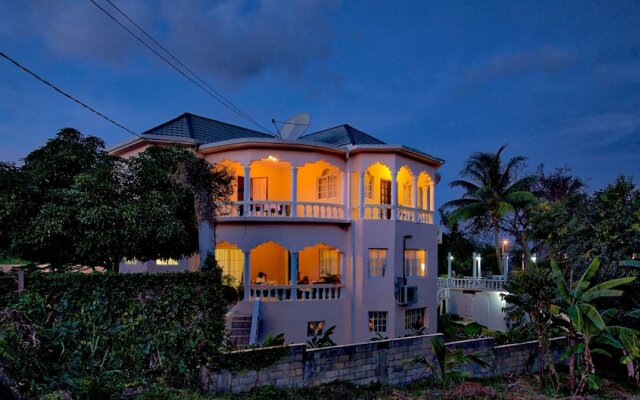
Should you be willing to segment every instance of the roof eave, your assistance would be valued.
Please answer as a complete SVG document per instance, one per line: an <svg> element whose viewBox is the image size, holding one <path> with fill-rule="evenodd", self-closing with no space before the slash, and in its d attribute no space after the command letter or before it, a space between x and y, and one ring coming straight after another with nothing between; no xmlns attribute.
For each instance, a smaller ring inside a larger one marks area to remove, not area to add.
<svg viewBox="0 0 640 400"><path fill-rule="evenodd" d="M181 136L160 135L150 134L143 134L138 137L125 141L107 149L108 154L117 155L126 151L130 148L147 142L149 144L171 144L194 145L198 145L202 143L202 141Z"/></svg>
<svg viewBox="0 0 640 400"><path fill-rule="evenodd" d="M265 148L277 146L279 148L289 148L311 150L317 151L319 149L324 151L342 154L346 152L344 148L320 142L297 140L290 140L275 138L263 138L251 137L249 138L241 138L215 142L202 145L198 148L200 153L213 153L238 148L246 148L248 145L255 148Z"/></svg>
<svg viewBox="0 0 640 400"><path fill-rule="evenodd" d="M400 145L376 144L367 144L365 145L352 145L346 146L350 153L367 152L393 152L403 154L427 163L437 168L441 167L445 162L445 160L406 146Z"/></svg>

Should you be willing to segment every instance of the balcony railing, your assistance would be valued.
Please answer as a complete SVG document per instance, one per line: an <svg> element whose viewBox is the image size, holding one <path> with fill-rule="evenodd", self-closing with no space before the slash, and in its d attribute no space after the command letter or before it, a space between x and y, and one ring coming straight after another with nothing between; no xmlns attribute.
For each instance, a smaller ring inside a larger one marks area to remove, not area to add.
<svg viewBox="0 0 640 400"><path fill-rule="evenodd" d="M308 301L331 300L344 298L345 294L345 286L338 284L314 284L310 285L291 286L279 285L250 285L249 296L249 300L255 300L259 298L265 302L292 301Z"/></svg>
<svg viewBox="0 0 640 400"><path fill-rule="evenodd" d="M250 201L245 203L236 201L223 204L219 206L219 217L223 219L238 218L293 218L339 220L347 220L343 204L311 202L298 202L294 203L290 201ZM397 206L397 215L394 215L394 207L389 204L365 204L363 208L362 219L371 220L396 220L429 224L433 224L433 211L426 210L403 206Z"/></svg>
<svg viewBox="0 0 640 400"><path fill-rule="evenodd" d="M481 279L471 278L438 278L438 288L465 289L492 290L504 290L504 280L489 279L479 278Z"/></svg>

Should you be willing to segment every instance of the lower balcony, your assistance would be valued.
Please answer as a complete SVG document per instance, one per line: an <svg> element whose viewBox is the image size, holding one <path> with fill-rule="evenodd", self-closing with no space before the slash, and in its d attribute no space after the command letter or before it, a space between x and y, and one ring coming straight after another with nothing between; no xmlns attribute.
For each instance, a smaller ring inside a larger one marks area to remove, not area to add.
<svg viewBox="0 0 640 400"><path fill-rule="evenodd" d="M235 201L220 206L220 217L226 220L249 218L283 218L287 219L292 218L320 219L337 220L345 220L344 209L343 205L331 203L305 202L298 202L294 203L290 201L250 201L245 203Z"/></svg>
<svg viewBox="0 0 640 400"><path fill-rule="evenodd" d="M316 301L340 299L344 298L346 294L346 289L344 285L339 283L333 284L316 284L312 283L307 285L287 286L263 284L252 284L249 288L249 298L246 300L255 300L259 299L264 302L293 301Z"/></svg>
<svg viewBox="0 0 640 400"><path fill-rule="evenodd" d="M471 278L438 278L438 288L458 289L481 290L485 290L500 291L504 290L504 285L505 281L501 279L472 278Z"/></svg>

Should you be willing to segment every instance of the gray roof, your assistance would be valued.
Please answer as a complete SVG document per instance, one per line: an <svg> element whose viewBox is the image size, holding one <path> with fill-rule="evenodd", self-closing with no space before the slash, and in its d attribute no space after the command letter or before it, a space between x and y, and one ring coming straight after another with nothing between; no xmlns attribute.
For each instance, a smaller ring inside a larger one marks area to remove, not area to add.
<svg viewBox="0 0 640 400"><path fill-rule="evenodd" d="M144 132L143 135L154 135L182 137L195 139L204 143L209 143L233 139L253 137L264 138L273 138L273 136L249 129L192 114L185 113L169 121Z"/></svg>
<svg viewBox="0 0 640 400"><path fill-rule="evenodd" d="M332 128L305 135L299 138L301 140L306 140L320 142L344 147L349 145L370 144L385 144L385 143L374 137L354 128L347 124L344 124L339 126Z"/></svg>

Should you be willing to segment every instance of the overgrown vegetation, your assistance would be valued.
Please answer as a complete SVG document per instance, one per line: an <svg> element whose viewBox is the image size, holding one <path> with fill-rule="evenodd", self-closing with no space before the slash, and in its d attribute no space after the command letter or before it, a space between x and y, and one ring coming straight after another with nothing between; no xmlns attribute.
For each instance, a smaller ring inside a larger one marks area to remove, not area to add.
<svg viewBox="0 0 640 400"><path fill-rule="evenodd" d="M75 273L51 274L34 272L27 275L27 288L18 299L5 299L0 311L0 355L6 372L19 381L24 391L34 395L60 390L70 391L77 399L94 399L111 398L126 389L149 385L155 382L178 387L196 387L199 382L199 367L211 363L218 355L223 338L225 305L222 295L219 269L213 269L209 272L145 275L119 275L108 273L79 274ZM11 280L0 274L0 294L14 289Z"/></svg>

